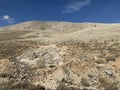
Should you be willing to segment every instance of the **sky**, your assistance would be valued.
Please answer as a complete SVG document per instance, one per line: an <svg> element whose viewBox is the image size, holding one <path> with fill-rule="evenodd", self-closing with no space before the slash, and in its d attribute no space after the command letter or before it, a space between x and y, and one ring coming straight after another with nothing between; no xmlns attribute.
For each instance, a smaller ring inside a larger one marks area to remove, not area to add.
<svg viewBox="0 0 120 90"><path fill-rule="evenodd" d="M39 21L57 21L74 22L90 22L107 23L120 23L120 0L0 0L0 26L3 26L15 24L23 22L36 20Z"/></svg>

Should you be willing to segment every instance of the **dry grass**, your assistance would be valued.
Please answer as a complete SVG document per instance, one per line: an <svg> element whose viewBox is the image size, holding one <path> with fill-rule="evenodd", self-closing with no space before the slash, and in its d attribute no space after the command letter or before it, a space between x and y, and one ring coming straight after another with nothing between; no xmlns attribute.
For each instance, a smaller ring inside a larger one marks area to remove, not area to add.
<svg viewBox="0 0 120 90"><path fill-rule="evenodd" d="M0 58L15 58L15 57L20 55L26 50L30 49L31 48L35 48L36 46L35 47L36 43L32 42L21 42L15 41L17 42L6 42L0 43Z"/></svg>
<svg viewBox="0 0 120 90"><path fill-rule="evenodd" d="M101 85L101 86L105 88L105 90L118 90L118 84L120 84L116 81L112 82L110 79L101 77L100 76L99 81Z"/></svg>
<svg viewBox="0 0 120 90"><path fill-rule="evenodd" d="M6 31L8 32L3 31L5 32L0 32L0 41L5 41L19 39L24 39L19 36L22 35L29 33L29 31Z"/></svg>

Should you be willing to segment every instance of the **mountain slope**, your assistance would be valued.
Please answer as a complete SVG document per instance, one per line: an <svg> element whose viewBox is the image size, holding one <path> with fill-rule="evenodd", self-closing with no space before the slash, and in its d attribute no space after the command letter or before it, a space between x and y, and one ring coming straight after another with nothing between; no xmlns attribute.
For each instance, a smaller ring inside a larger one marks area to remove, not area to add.
<svg viewBox="0 0 120 90"><path fill-rule="evenodd" d="M31 21L9 26L0 28L0 88L7 90L8 89L16 89L39 90L93 90L119 90L120 86L120 28L120 24L113 24L91 23L81 23L59 22L48 22Z"/></svg>
<svg viewBox="0 0 120 90"><path fill-rule="evenodd" d="M32 21L28 21L30 22L26 22L18 24L11 26L1 28L2 34L2 35L5 34L8 36L8 32L12 34L12 33L16 32L15 33L14 35L17 37L12 39L20 38L21 41L22 37L24 40L41 41L46 41L42 43L48 42L52 43L59 42L63 42L69 40L87 41L95 39L99 40L110 39L119 39L120 35L120 29L119 31L120 25L120 24L109 24L91 23L78 23L60 22L44 22ZM19 35L17 34L22 33ZM7 31L7 32L4 31L8 30ZM9 41L9 36L8 39Z"/></svg>

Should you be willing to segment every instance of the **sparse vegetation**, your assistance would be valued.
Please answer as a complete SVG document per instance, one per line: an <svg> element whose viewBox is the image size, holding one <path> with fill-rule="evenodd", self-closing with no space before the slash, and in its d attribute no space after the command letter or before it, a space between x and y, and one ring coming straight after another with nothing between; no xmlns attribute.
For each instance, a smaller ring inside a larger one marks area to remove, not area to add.
<svg viewBox="0 0 120 90"><path fill-rule="evenodd" d="M56 90L81 90L78 88L68 86L63 83L60 83Z"/></svg>
<svg viewBox="0 0 120 90"><path fill-rule="evenodd" d="M39 22L31 22L30 25L18 24L20 25L13 26L14 30L11 29L13 27L3 28L6 31L0 31L0 59L5 62L0 62L0 81L2 81L0 87L14 89L19 88L17 89L38 90L44 90L48 88L52 89L56 88L58 90L80 90L81 87L85 90L84 88L88 88L87 90L98 90L105 87L105 90L117 90L120 83L116 81L120 81L119 66L120 66L119 62L120 54L120 39L119 41L120 36L117 29L113 30L107 28L107 26L112 27L108 25L104 25L94 24L80 24L62 23L55 22L51 23L45 22L37 23ZM22 60L28 63L21 62L17 57L22 56L23 54ZM8 63L4 63L7 62L3 60L8 58ZM30 54L26 54L26 52L30 52ZM33 53L38 49L38 52ZM12 30L8 32L9 28ZM94 88L96 89L91 89L91 87Z"/></svg>
<svg viewBox="0 0 120 90"><path fill-rule="evenodd" d="M39 67L40 68L45 68L45 60L44 59L40 59L37 63L37 64Z"/></svg>
<svg viewBox="0 0 120 90"><path fill-rule="evenodd" d="M115 59L116 57L112 55L109 55L105 57L106 61L115 61Z"/></svg>
<svg viewBox="0 0 120 90"><path fill-rule="evenodd" d="M89 80L87 78L83 77L81 80L82 85L85 86L90 86Z"/></svg>
<svg viewBox="0 0 120 90"><path fill-rule="evenodd" d="M100 77L99 80L101 87L104 87L105 89L106 90L118 90L118 82L116 81L112 82L109 78L104 77Z"/></svg>

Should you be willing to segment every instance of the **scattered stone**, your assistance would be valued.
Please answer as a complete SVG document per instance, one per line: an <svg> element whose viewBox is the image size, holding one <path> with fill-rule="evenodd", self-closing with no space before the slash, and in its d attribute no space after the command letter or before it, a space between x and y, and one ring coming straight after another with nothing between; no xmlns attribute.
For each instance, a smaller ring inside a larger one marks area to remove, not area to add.
<svg viewBox="0 0 120 90"><path fill-rule="evenodd" d="M98 68L102 68L106 65L102 64L96 64L96 67Z"/></svg>
<svg viewBox="0 0 120 90"><path fill-rule="evenodd" d="M106 59L102 58L100 58L94 61L98 64L105 64L106 63Z"/></svg>
<svg viewBox="0 0 120 90"><path fill-rule="evenodd" d="M105 70L105 73L109 75L109 76L113 76L113 72L110 70Z"/></svg>

